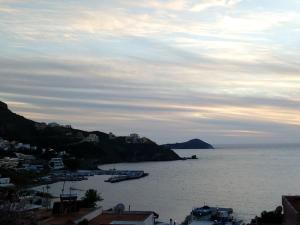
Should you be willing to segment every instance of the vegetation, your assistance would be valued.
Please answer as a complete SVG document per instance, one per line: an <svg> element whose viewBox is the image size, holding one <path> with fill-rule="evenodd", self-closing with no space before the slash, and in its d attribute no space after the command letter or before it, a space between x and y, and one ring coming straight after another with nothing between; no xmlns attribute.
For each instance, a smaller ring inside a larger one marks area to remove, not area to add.
<svg viewBox="0 0 300 225"><path fill-rule="evenodd" d="M268 211L270 212L264 211L262 212L260 217L255 217L255 219L252 219L251 224L282 224L283 221L282 206L278 206L274 211Z"/></svg>
<svg viewBox="0 0 300 225"><path fill-rule="evenodd" d="M83 204L84 207L91 208L96 207L97 203L98 202L103 200L103 199L99 193L96 191L98 190L90 189L88 190L87 190L84 197L82 198Z"/></svg>
<svg viewBox="0 0 300 225"><path fill-rule="evenodd" d="M65 168L69 170L74 171L78 170L80 167L80 160L75 158L67 158L69 159L65 159L64 162Z"/></svg>
<svg viewBox="0 0 300 225"><path fill-rule="evenodd" d="M4 177L9 177L11 178L11 182L17 186L18 187L29 185L32 185L35 181L40 175L32 172L24 171L20 171L22 170L17 171L9 169L0 168L0 174Z"/></svg>

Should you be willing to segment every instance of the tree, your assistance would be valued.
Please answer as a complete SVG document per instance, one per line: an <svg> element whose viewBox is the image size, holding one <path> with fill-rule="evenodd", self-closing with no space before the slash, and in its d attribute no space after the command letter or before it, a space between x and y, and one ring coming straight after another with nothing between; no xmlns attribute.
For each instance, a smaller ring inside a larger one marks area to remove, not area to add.
<svg viewBox="0 0 300 225"><path fill-rule="evenodd" d="M82 198L84 207L91 208L95 207L97 202L100 201L104 200L103 199L99 193L96 191L98 190L90 189L88 190L87 190L84 197Z"/></svg>
<svg viewBox="0 0 300 225"><path fill-rule="evenodd" d="M80 167L80 161L78 159L74 159L70 158L69 159L65 159L64 162L65 167L70 170L74 171L79 169Z"/></svg>

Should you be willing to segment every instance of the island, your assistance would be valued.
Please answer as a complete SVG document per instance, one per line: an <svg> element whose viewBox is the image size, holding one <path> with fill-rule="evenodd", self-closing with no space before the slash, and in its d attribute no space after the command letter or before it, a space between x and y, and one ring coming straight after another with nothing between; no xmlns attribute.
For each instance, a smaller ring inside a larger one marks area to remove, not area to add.
<svg viewBox="0 0 300 225"><path fill-rule="evenodd" d="M165 144L161 146L163 146L172 149L214 149L214 147L210 144L199 139L191 139L193 140L186 141L186 142L170 144Z"/></svg>

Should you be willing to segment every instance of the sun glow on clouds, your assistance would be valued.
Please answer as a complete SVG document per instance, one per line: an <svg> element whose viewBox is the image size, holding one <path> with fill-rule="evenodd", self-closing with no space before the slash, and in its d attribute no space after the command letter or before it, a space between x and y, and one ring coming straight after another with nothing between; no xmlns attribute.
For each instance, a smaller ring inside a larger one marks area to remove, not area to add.
<svg viewBox="0 0 300 225"><path fill-rule="evenodd" d="M298 63L300 59L299 47L300 33L300 4L296 1L254 1L240 0L162 1L158 0L150 1L90 1L86 2L32 1L0 0L0 46L2 50L0 57L0 98L9 104L12 109L28 117L41 121L56 121L67 124L71 123L81 128L95 129L123 134L138 132L159 142L178 141L186 138L199 137L214 143L231 142L257 142L279 141L294 142L298 141L297 133L300 128L300 69Z"/></svg>

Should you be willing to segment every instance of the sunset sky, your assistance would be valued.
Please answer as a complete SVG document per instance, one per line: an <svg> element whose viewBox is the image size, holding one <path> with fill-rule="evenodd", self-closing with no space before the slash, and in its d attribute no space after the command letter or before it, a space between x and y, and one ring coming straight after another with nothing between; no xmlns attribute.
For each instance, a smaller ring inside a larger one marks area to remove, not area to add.
<svg viewBox="0 0 300 225"><path fill-rule="evenodd" d="M200 138L213 144L230 143L289 143L299 142L300 126L300 0L177 0L173 1L161 0L87 0L83 1L75 0L0 0L0 100L6 102L12 110L31 119L49 122L56 121L63 124L72 124L75 128L113 132L117 135L125 135L133 132L150 138L159 143L175 142L193 138Z"/></svg>

